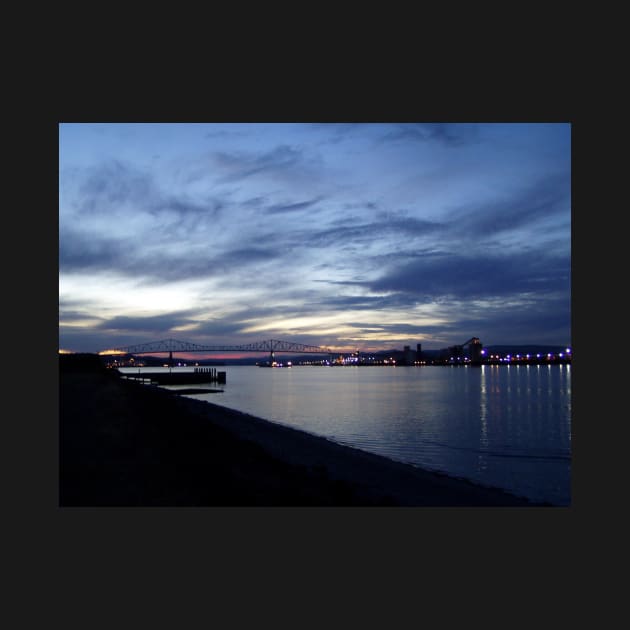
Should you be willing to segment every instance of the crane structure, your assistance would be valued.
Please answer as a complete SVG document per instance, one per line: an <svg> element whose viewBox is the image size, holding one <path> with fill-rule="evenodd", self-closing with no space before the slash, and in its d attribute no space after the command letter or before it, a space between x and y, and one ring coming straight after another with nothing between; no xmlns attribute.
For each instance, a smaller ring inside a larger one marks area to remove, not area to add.
<svg viewBox="0 0 630 630"><path fill-rule="evenodd" d="M472 365L478 365L481 363L483 346L478 337L473 337L460 345L453 346L448 349L453 362L465 362L467 357ZM468 357L465 356L464 348L468 347Z"/></svg>

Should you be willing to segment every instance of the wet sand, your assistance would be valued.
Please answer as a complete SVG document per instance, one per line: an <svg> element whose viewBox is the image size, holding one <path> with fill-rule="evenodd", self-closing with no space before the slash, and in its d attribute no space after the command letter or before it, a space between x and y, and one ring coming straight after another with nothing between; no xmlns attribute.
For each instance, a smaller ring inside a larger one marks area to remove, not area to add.
<svg viewBox="0 0 630 630"><path fill-rule="evenodd" d="M157 387L125 380L110 372L61 362L60 374L60 506L475 506L534 506L530 502L504 492L396 462L214 404L187 398Z"/></svg>

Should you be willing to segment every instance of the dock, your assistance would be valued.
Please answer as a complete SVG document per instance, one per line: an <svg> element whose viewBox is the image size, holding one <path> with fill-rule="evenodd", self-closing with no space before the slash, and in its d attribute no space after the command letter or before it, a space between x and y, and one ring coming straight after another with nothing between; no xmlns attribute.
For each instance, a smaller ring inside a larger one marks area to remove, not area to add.
<svg viewBox="0 0 630 630"><path fill-rule="evenodd" d="M205 367L196 367L193 372L139 372L138 374L128 373L120 373L125 378L162 385L175 385L190 384L211 383L226 384L226 371L219 371L215 368Z"/></svg>

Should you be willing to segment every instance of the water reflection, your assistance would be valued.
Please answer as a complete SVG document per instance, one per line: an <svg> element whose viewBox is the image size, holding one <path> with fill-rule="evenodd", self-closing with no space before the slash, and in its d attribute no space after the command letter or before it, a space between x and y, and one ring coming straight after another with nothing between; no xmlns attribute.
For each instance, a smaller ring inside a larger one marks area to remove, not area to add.
<svg viewBox="0 0 630 630"><path fill-rule="evenodd" d="M479 368L389 367L295 367L290 370L263 370L253 367L227 366L227 382L223 393L192 396L239 410L395 459L466 478L487 485L501 487L536 500L546 500L562 504L568 502L570 481L570 369L566 366L523 367L483 366Z"/></svg>
<svg viewBox="0 0 630 630"><path fill-rule="evenodd" d="M488 393L486 381L488 367L482 364L480 379L480 438L479 443L480 447L480 451L478 459L478 471L485 471L487 467L487 459L485 451L487 450L488 444Z"/></svg>

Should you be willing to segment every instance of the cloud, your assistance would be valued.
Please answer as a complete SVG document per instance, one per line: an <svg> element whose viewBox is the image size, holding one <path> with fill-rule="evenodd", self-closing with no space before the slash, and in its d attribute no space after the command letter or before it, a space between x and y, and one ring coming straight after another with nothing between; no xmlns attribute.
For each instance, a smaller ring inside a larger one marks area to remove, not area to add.
<svg viewBox="0 0 630 630"><path fill-rule="evenodd" d="M304 232L298 235L299 242L311 247L332 246L345 243L356 245L368 242L378 242L385 243L386 237L397 237L402 244L406 238L425 236L443 230L444 226L438 222L405 216L399 213L383 213L384 218L362 223L355 219L353 220L344 219L335 223L328 228L320 230Z"/></svg>
<svg viewBox="0 0 630 630"><path fill-rule="evenodd" d="M62 225L60 229L59 266L60 272L107 270L114 269L120 265L121 261L126 259L127 253L127 243L119 239L110 238L105 236L94 236Z"/></svg>
<svg viewBox="0 0 630 630"><path fill-rule="evenodd" d="M392 130L381 136L381 142L393 142L406 141L426 143L427 142L435 142L448 147L457 147L475 142L478 140L477 124L429 123L400 123L393 126Z"/></svg>
<svg viewBox="0 0 630 630"><path fill-rule="evenodd" d="M269 214L274 214L292 212L304 210L310 208L323 199L322 197L318 197L308 201L285 204L278 204L270 206L264 210Z"/></svg>
<svg viewBox="0 0 630 630"><path fill-rule="evenodd" d="M204 134L204 138L212 140L230 140L248 136L251 133L244 129L235 129L233 128L228 130L221 130L209 131Z"/></svg>
<svg viewBox="0 0 630 630"><path fill-rule="evenodd" d="M124 340L128 344L154 340L159 337L169 336L181 340L204 344L208 344L210 339L215 344L229 343L225 341L234 335L239 341L246 337L242 331L248 324L244 321L240 321L238 312L229 316L208 318L207 312L196 309L177 311L151 316L117 316L103 319L92 327L98 333L107 332L108 336L112 335ZM242 311L240 315L244 319L246 315L250 317L254 314L249 311ZM84 315L77 314L75 319L85 319ZM68 334L77 334L72 329L68 329ZM249 337L257 338L261 335L249 335ZM69 318L64 317L64 321Z"/></svg>
<svg viewBox="0 0 630 630"><path fill-rule="evenodd" d="M226 174L221 181L231 181L249 178L255 175L266 174L278 174L285 175L290 172L295 173L307 168L306 160L303 152L294 147L282 145L262 154L255 153L237 152L230 153L217 151L214 155L214 164Z"/></svg>
<svg viewBox="0 0 630 630"><path fill-rule="evenodd" d="M103 320L95 327L111 331L128 332L136 333L141 332L155 334L167 333L178 327L190 324L192 315L193 317L196 311L184 311L174 312L151 316L119 316Z"/></svg>
<svg viewBox="0 0 630 630"><path fill-rule="evenodd" d="M452 231L458 234L467 234L471 237L485 237L522 228L558 216L566 221L570 221L570 174L554 174L536 182L523 191L496 201L471 204L454 211L454 216L450 224Z"/></svg>
<svg viewBox="0 0 630 630"><path fill-rule="evenodd" d="M284 254L270 248L258 247L238 247L220 252L215 251L190 255L185 251L172 253L152 252L142 256L125 267L120 268L122 272L132 275L142 274L145 283L154 283L171 282L206 279L221 279L226 282L228 286L233 286L240 272L246 273L252 266L257 266L281 258Z"/></svg>
<svg viewBox="0 0 630 630"><path fill-rule="evenodd" d="M419 322L418 324L398 323L363 322L348 322L348 325L354 328L359 332L363 333L378 332L386 332L398 335L402 338L406 338L417 335L421 335L428 327Z"/></svg>
<svg viewBox="0 0 630 630"><path fill-rule="evenodd" d="M200 322L194 332L194 337L199 340L199 343L204 343L204 339L214 338L217 344L233 335L237 335L239 340L244 338L243 330L247 325L240 321L239 322L238 317L229 316L231 317L215 318Z"/></svg>
<svg viewBox="0 0 630 630"><path fill-rule="evenodd" d="M373 310L389 306L387 299L382 297L364 296L332 296L326 295L321 297L317 304L313 304L313 307L323 307L331 309L362 309ZM345 283L341 282L336 284L352 284L356 285L358 283Z"/></svg>
<svg viewBox="0 0 630 630"><path fill-rule="evenodd" d="M204 201L195 201L181 197L179 198L172 196L163 199L155 205L149 208L152 212L167 211L174 212L178 214L183 218L189 215L201 215L207 220L216 220L228 204L225 200L214 198L210 198Z"/></svg>
<svg viewBox="0 0 630 630"><path fill-rule="evenodd" d="M91 313L87 315L85 311L71 311L60 307L59 312L59 320L65 324L70 324L73 322L82 322L86 320L97 320L101 318Z"/></svg>
<svg viewBox="0 0 630 630"><path fill-rule="evenodd" d="M280 252L268 247L246 247L230 250L222 254L213 262L217 265L224 269L228 270L234 267L243 267L284 257L284 252Z"/></svg>
<svg viewBox="0 0 630 630"><path fill-rule="evenodd" d="M73 171L72 186L65 182L62 206L60 212L59 243L59 272L105 272L137 277L145 281L168 282L213 276L273 259L277 254L261 247L245 247L236 241L242 233L230 219L223 221L223 213L233 203L224 196L206 193L205 199L173 191L164 194L156 184L156 177L147 175L140 169L115 160L93 167ZM221 250L213 245L220 242Z"/></svg>
<svg viewBox="0 0 630 630"><path fill-rule="evenodd" d="M266 262L282 256L283 252L264 247L236 247L219 252L215 250L191 252L187 246L154 247L151 243L147 244L133 238L115 240L101 235L64 228L60 235L59 266L60 272L99 272L116 273L141 280L145 283L161 283L217 277L228 273L233 274L252 265Z"/></svg>
<svg viewBox="0 0 630 630"><path fill-rule="evenodd" d="M331 144L338 144L347 140L358 139L362 140L368 137L375 138L377 142L396 143L400 142L423 143L431 142L450 147L455 147L478 142L478 123L440 123L436 122L422 123L369 123L316 123L309 125L322 137L326 139L322 141Z"/></svg>
<svg viewBox="0 0 630 630"><path fill-rule="evenodd" d="M187 220L188 216L194 219L216 220L229 204L227 197L207 194L201 198L192 196L183 192L177 193L163 191L158 185L156 176L132 165L126 164L118 160L110 160L93 167L79 170L75 173L77 188L73 202L75 213L60 212L60 218L64 221L108 216L122 220L136 219L144 214L146 220L159 224L168 214L168 222Z"/></svg>
<svg viewBox="0 0 630 630"><path fill-rule="evenodd" d="M570 260L540 253L535 255L510 251L504 255L470 256L454 254L439 254L423 256L411 263L396 266L376 280L367 284L372 291L397 291L413 295L422 300L431 300L452 296L463 299L516 295L526 293L537 295L566 290L570 282Z"/></svg>
<svg viewBox="0 0 630 630"><path fill-rule="evenodd" d="M367 128L372 128L376 125L372 123L344 123L334 122L332 123L311 123L307 125L317 133L317 138L322 138L321 142L324 144L337 144L349 138L356 137L362 137Z"/></svg>
<svg viewBox="0 0 630 630"><path fill-rule="evenodd" d="M143 206L152 205L156 196L156 191L152 177L139 169L128 166L117 160L112 160L95 167L87 168L78 189L78 203L82 212L101 212L112 207L130 203L139 203Z"/></svg>
<svg viewBox="0 0 630 630"><path fill-rule="evenodd" d="M462 304L449 306L458 316L449 327L439 333L447 339L455 340L458 336L466 339L472 336L478 336L485 345L516 344L555 344L570 343L571 331L570 321L571 313L570 295L544 295L534 298L522 300L512 304L508 302L498 303L485 307L469 303L462 309Z"/></svg>

